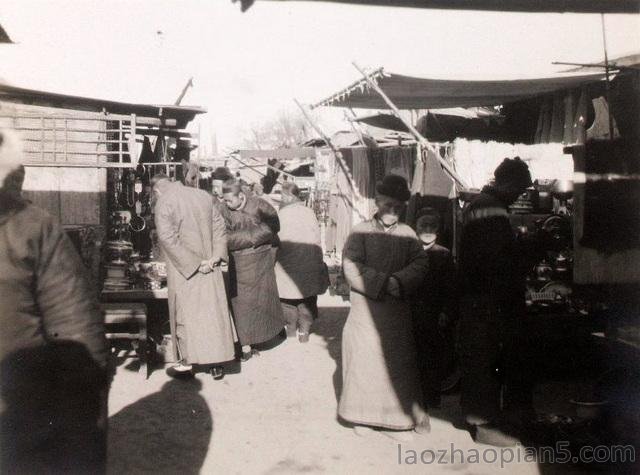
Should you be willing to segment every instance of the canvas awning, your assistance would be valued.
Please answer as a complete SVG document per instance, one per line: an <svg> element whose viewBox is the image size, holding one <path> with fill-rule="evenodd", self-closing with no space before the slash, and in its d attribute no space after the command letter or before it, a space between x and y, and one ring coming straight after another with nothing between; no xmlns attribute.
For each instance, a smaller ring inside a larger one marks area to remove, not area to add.
<svg viewBox="0 0 640 475"><path fill-rule="evenodd" d="M428 113L435 116L440 116L444 118L453 117L470 120L475 119L487 119L500 117L499 113L493 110L485 108L472 108L468 109L462 108L451 108L447 109L442 109L430 110ZM406 125L399 118L392 114L384 113L378 113L371 115L363 116L352 119L353 122L363 123L372 126L384 129L410 133Z"/></svg>
<svg viewBox="0 0 640 475"><path fill-rule="evenodd" d="M640 3L636 0L394 0L393 6L419 8L469 10L506 11L521 12L566 12L589 13L636 13L640 11ZM311 0L315 1L326 1L338 3L347 3L359 5L389 6L390 2L386 0ZM253 4L255 0L240 0L244 12Z"/></svg>
<svg viewBox="0 0 640 475"><path fill-rule="evenodd" d="M603 73L530 79L478 81L432 79L412 77L386 72L381 68L370 75L399 109L433 109L500 105L557 91L575 88L585 84L601 81L604 77ZM368 84L365 78L317 103L312 107L327 106L372 109L388 109L387 104Z"/></svg>

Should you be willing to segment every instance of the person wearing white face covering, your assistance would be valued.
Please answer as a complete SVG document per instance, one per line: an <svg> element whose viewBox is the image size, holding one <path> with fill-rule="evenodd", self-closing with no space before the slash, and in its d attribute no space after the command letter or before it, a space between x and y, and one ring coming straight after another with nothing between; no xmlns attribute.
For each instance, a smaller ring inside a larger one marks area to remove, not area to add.
<svg viewBox="0 0 640 475"><path fill-rule="evenodd" d="M427 259L414 231L399 220L411 195L406 180L401 176L389 175L376 187L376 203L378 210L371 219L355 226L347 240L343 254L343 269L345 277L350 286L351 309L342 334L342 365L343 387L337 414L344 420L354 425L355 434L363 435L375 429L398 440L408 440L412 438L411 430L424 434L430 430L429 418L425 410L421 393L410 300L422 283L427 269Z"/></svg>
<svg viewBox="0 0 640 475"><path fill-rule="evenodd" d="M416 225L416 232L428 259L428 270L421 288L413 303L413 314L420 372L425 405L430 408L440 407L440 389L446 367L447 350L452 348L453 337L452 322L457 314L456 274L453 259L450 250L437 243L441 219L439 213L434 208L424 208L418 212L419 216Z"/></svg>

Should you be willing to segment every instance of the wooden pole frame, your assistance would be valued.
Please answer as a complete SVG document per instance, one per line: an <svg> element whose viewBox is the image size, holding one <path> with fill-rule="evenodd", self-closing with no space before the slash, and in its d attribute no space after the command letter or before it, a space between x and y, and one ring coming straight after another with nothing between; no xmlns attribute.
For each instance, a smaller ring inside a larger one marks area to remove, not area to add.
<svg viewBox="0 0 640 475"><path fill-rule="evenodd" d="M418 132L416 128L402 117L398 108L384 92L376 82L372 80L368 74L354 62L351 64L360 72L371 87L373 89L378 93L393 112L404 124L419 143L421 147L433 152L445 171L454 182L463 189L469 188L465 181L461 178L451 166L451 165L444 160L432 144Z"/></svg>
<svg viewBox="0 0 640 475"><path fill-rule="evenodd" d="M298 100L294 98L294 101L301 111L306 119L312 127L321 137L325 141L332 151L341 169L347 178L347 181L353 193L358 199L362 198L355 184L355 181L339 149L334 146L330 139L320 128L310 116L303 105Z"/></svg>

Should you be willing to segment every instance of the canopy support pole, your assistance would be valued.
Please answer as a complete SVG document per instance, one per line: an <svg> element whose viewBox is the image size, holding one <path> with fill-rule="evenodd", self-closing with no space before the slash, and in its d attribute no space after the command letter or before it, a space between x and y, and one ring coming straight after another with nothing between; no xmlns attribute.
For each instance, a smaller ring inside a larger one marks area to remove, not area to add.
<svg viewBox="0 0 640 475"><path fill-rule="evenodd" d="M321 137L325 141L332 151L341 169L347 178L350 187L356 198L360 199L362 198L355 184L355 181L341 153L333 144L330 139L320 128L310 116L303 105L298 100L294 98L294 101L301 111L306 119L312 127Z"/></svg>
<svg viewBox="0 0 640 475"><path fill-rule="evenodd" d="M605 17L603 13L601 13L601 20L603 43L604 55L604 59L606 88L605 90L606 98L609 110L608 116L609 134L609 138L612 142L614 139L614 130L611 97L610 72L610 67L609 65L608 54L606 32L605 21Z"/></svg>
<svg viewBox="0 0 640 475"><path fill-rule="evenodd" d="M415 138L419 142L421 147L433 152L440 163L444 170L455 183L464 189L468 188L466 183L440 155L433 145L425 138L421 135L413 125L405 120L401 115L399 110L391 100L378 85L355 62L352 62L353 66L360 72L368 83L382 98L393 112L396 117L401 120Z"/></svg>
<svg viewBox="0 0 640 475"><path fill-rule="evenodd" d="M366 146L363 136L363 134L361 130L360 129L360 125L356 126L355 122L354 124L354 119L358 119L353 109L349 108L349 112L351 113L351 117L347 117L347 115L345 111L345 117L354 132L358 136L359 142L360 142L362 146Z"/></svg>

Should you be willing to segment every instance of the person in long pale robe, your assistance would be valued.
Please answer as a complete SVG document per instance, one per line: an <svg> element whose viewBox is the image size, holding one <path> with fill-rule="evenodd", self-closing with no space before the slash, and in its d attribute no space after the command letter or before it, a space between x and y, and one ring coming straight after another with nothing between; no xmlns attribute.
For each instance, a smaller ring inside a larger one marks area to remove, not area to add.
<svg viewBox="0 0 640 475"><path fill-rule="evenodd" d="M328 271L323 259L319 224L314 211L300 200L300 190L295 183L287 181L282 185L281 204L278 214L281 228L279 235L280 245L277 251L275 271L278 290L287 326L287 336L297 336L300 342L308 342L312 323L318 316L317 298L327 290L329 283Z"/></svg>
<svg viewBox="0 0 640 475"><path fill-rule="evenodd" d="M337 412L341 418L355 425L356 433L362 434L367 426L398 431L414 430L421 433L430 431L428 415L423 407L410 303L408 299L419 287L426 274L427 258L421 247L414 231L398 220L410 195L405 178L389 174L378 186L376 200L378 211L372 219L355 226L347 241L343 254L343 272L350 286L351 309L342 334L342 355L343 387ZM390 436L399 438L402 434L386 431Z"/></svg>
<svg viewBox="0 0 640 475"><path fill-rule="evenodd" d="M227 249L226 226L223 218L213 203L212 197L202 190L186 187L179 182L172 182L164 175L154 177L154 192L158 196L155 208L155 222L160 246L167 263L170 323L175 356L179 364L172 369L174 373L190 373L193 365L207 366L215 379L221 379L223 375L221 363L234 360L234 333L220 263L228 260Z"/></svg>

